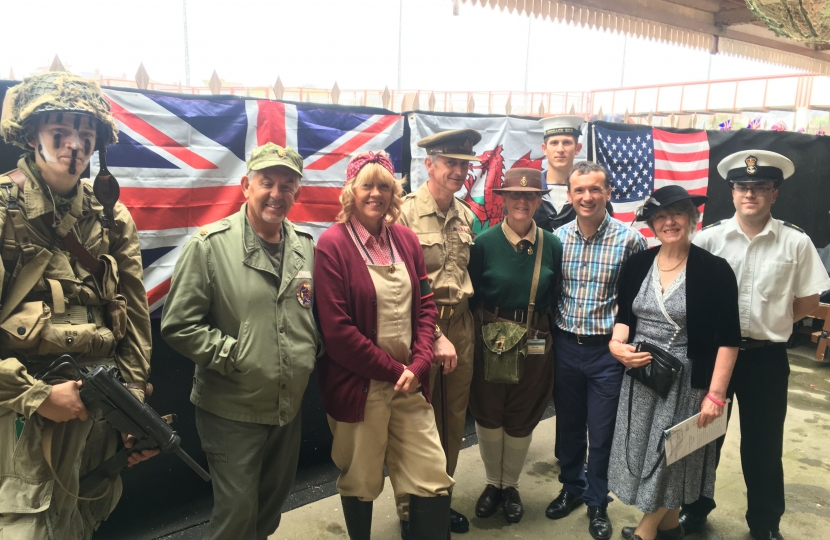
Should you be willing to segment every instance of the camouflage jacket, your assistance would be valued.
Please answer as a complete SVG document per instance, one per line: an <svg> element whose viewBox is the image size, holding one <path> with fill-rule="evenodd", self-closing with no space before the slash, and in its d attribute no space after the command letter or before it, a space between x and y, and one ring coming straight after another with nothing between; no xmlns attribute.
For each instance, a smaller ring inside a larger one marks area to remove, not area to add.
<svg viewBox="0 0 830 540"><path fill-rule="evenodd" d="M18 162L18 170L25 175L25 182L17 200L24 230L23 238L31 244L28 254L10 217L9 203L10 189L0 188L0 231L3 239L0 278L4 286L0 300L0 339L0 405L29 417L49 395L50 386L31 377L62 353L68 353L82 361L86 358L112 358L127 383L145 383L150 373L151 332L138 235L130 213L122 203L116 203L111 221L105 217L104 210L93 194L92 183L87 179L81 180L75 194L68 200L59 199L57 209L31 161L24 157ZM98 283L87 268L65 249L54 229L71 213L78 218L71 229L92 256L108 261L105 283ZM27 274L25 263L32 258L32 253L45 255L48 260L42 275L10 313L2 309L10 299L16 283ZM0 183L8 185L12 172L0 176ZM143 400L142 390L130 389L136 396Z"/></svg>

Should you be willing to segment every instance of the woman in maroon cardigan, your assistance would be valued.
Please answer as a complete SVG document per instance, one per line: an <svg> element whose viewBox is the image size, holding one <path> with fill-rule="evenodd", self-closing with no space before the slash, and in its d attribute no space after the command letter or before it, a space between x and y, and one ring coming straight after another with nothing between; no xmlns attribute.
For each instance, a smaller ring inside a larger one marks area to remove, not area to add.
<svg viewBox="0 0 830 540"><path fill-rule="evenodd" d="M394 223L400 213L402 189L395 178L392 164L385 152L365 152L353 158L347 169L347 180L340 197L342 208L337 223L321 235L317 247L314 273L316 305L327 353L318 361L318 375L323 401L333 435L332 459L342 472L337 483L351 540L370 538L372 503L383 490L383 468L385 463L396 493L410 495L410 537L419 540L446 538L449 525L450 490L455 482L446 474L446 464L430 403L429 383L437 310L430 291L421 247L415 233Z"/></svg>

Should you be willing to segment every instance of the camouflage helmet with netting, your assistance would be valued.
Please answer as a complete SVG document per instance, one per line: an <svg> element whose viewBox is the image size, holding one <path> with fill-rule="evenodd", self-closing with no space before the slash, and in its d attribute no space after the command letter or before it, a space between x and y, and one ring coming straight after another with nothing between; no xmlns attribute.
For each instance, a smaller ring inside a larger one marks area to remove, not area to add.
<svg viewBox="0 0 830 540"><path fill-rule="evenodd" d="M3 103L2 120L0 124L0 133L6 142L28 149L28 142L31 135L30 122L41 113L56 112L70 112L90 115L97 120L97 144L100 149L116 142L118 129L112 116L110 105L96 82L65 72L47 72L27 78L20 84L9 89Z"/></svg>

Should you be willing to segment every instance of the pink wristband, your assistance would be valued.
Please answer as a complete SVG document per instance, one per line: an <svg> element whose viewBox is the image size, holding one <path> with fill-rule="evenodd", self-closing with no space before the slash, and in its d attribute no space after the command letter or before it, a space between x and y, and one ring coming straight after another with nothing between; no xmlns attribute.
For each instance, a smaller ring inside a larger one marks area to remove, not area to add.
<svg viewBox="0 0 830 540"><path fill-rule="evenodd" d="M719 400L714 397L709 393L707 393L706 396L709 400L720 407L724 407L726 406L726 402L719 401Z"/></svg>

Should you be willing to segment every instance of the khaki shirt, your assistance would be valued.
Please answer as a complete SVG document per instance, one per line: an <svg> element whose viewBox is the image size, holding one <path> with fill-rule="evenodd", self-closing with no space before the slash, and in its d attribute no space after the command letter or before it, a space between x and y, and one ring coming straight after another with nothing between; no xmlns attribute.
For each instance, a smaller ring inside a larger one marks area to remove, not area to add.
<svg viewBox="0 0 830 540"><path fill-rule="evenodd" d="M45 367L60 354L55 334L42 324L30 324L26 310L42 320L58 321L53 298L57 291L64 296L67 311L73 306L87 306L90 319L96 320L106 308L92 274L73 256L60 248L52 228L53 218L59 224L65 215L59 208L56 212L52 200L24 157L17 164L26 178L19 204L30 241L38 251L45 249L52 253L43 275L7 320L0 323L0 406L30 417L50 393L50 386L33 378L32 374ZM81 212L73 228L79 240L93 256L111 255L117 265L118 292L125 297L127 316L125 336L115 343L109 330L93 331L94 336L86 354L71 350L65 351L82 361L84 357L113 357L125 381L132 383L146 383L150 370L151 332L138 235L135 225L127 208L118 201L113 210L114 223L109 223L109 233L105 239L103 232L103 207L94 196L91 181L83 179L71 203L80 204ZM0 188L0 233L11 219L6 208L8 192ZM3 295L8 295L20 275L23 264L19 257ZM40 332L39 343L35 348L21 348L16 339L27 338L31 345L35 332ZM16 236L3 234L5 240L14 239L14 250L20 251ZM0 263L0 284L8 270ZM144 396L140 390L131 390L141 400ZM45 345L54 350L43 354ZM78 349L81 343L75 342L73 348ZM37 306L39 314L32 312Z"/></svg>
<svg viewBox="0 0 830 540"><path fill-rule="evenodd" d="M507 240L515 250L519 251L519 243L523 241L528 241L531 245L535 244L536 240L537 226L535 222L532 222L531 227L525 236L521 237L508 225L508 220L504 219L501 223L501 227Z"/></svg>
<svg viewBox="0 0 830 540"><path fill-rule="evenodd" d="M206 411L229 420L272 425L285 425L292 421L300 409L303 395L317 355L323 350L312 310L314 246L312 235L284 219L282 226L284 246L280 277L275 271L247 217L245 203L239 212L203 228L186 243L177 261L162 317L161 334L170 346L197 363L190 402Z"/></svg>
<svg viewBox="0 0 830 540"><path fill-rule="evenodd" d="M425 182L417 191L406 196L403 203L401 215L398 222L408 227L416 233L423 249L426 267L431 288L437 305L455 305L471 297L473 293L473 287L467 268L470 257L470 248L473 243L472 227L474 217L470 207L455 197L450 208L446 215L441 212Z"/></svg>

